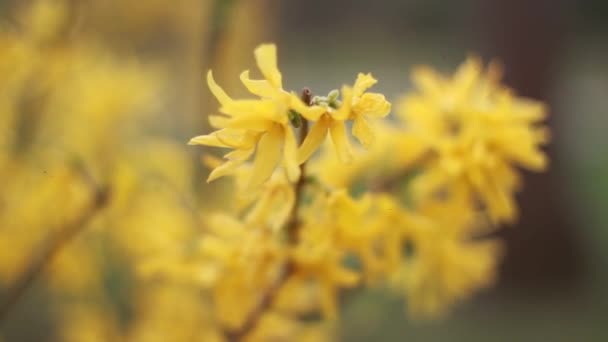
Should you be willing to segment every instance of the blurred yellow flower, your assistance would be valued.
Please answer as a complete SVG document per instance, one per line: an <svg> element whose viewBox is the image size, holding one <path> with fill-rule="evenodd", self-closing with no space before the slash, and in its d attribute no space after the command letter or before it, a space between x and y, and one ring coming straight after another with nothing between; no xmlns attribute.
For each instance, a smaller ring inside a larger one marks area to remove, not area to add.
<svg viewBox="0 0 608 342"><path fill-rule="evenodd" d="M487 73L483 71L480 60L470 57L457 71L452 78L444 78L428 68L415 69L413 79L419 90L403 99L399 106L398 113L412 131L420 136L434 155L429 160L428 170L415 179L412 186L417 196L423 199L442 191L448 194L458 191L466 191L473 200L477 200L488 207L491 217L497 222L514 220L516 213L513 195L519 185L519 176L514 168L518 166L539 172L547 166L546 157L539 147L548 141L547 129L538 124L545 116L546 110L542 104L532 100L515 97L510 90L499 84L500 70L496 64L490 64Z"/></svg>

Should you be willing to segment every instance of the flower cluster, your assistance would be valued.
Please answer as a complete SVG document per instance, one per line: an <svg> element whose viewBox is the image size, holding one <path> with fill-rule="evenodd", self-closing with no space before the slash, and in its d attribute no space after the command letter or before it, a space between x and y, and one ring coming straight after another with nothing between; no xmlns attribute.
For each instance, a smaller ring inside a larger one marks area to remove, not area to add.
<svg viewBox="0 0 608 342"><path fill-rule="evenodd" d="M339 289L361 286L386 286L397 289L405 295L409 311L416 317L436 316L481 288L489 286L495 278L495 266L501 254L500 241L486 236L499 224L515 220L516 212L513 196L520 185L518 166L538 171L546 167L546 159L539 146L548 140L548 132L539 123L545 115L544 105L532 100L515 97L511 90L500 84L500 67L493 62L485 72L479 59L469 58L452 77L442 76L427 68L416 68L413 79L417 89L400 100L396 110L398 121L376 121L391 112L391 105L382 94L366 92L377 81L369 74L358 74L354 85L331 91L327 96L312 96L306 89L302 97L283 89L274 45L266 44L255 49L256 60L264 80L251 80L248 71L241 73L241 81L256 99L232 99L215 82L210 71L208 77L209 87L220 103L219 115L209 116L210 124L218 131L193 138L190 143L232 149L221 164L215 158L206 158L213 168L208 181L227 175L234 175L237 183L235 197L248 199L228 213L214 214L190 258L198 263L199 281L210 293L219 329L227 339L254 338L278 338L283 329L267 329L268 317L281 317L292 330L300 315L320 311L325 318L336 318ZM352 147L348 128L361 147Z"/></svg>

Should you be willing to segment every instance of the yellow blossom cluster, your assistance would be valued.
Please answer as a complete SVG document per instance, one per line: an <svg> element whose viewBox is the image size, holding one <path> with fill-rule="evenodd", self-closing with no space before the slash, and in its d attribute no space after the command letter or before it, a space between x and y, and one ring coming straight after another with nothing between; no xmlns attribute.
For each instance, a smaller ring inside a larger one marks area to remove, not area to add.
<svg viewBox="0 0 608 342"><path fill-rule="evenodd" d="M543 104L514 96L513 91L500 84L500 67L492 62L485 72L479 58L470 58L449 78L422 66L412 73L417 89L405 95L396 106L396 120L378 121L390 113L391 105L382 94L366 92L377 81L369 74L358 74L354 85L331 91L327 96L314 96L305 88L301 97L283 89L275 44L262 44L253 53L264 79L252 81L247 70L241 74L241 81L255 97L251 99L233 99L216 84L210 71L207 78L210 89L220 103L219 114L208 117L214 132L193 138L189 143L230 149L223 163L211 156L205 159L212 170L208 182L229 174L236 179L235 197L240 204L231 208L232 212L211 214L204 231L190 256L197 265L198 283L210 292L210 304L223 336L230 340L261 338L265 320L278 315L302 329L309 323L300 322L299 317L320 312L324 318L337 318L340 289L367 286L384 286L397 289L405 296L409 312L415 317L437 316L478 290L492 284L502 250L499 240L488 237L499 225L517 218L513 196L520 186L518 167L539 171L546 167L546 159L539 147L549 139L546 129L539 124L546 112ZM175 273L181 266L174 264L163 272ZM361 147L352 147L349 131Z"/></svg>
<svg viewBox="0 0 608 342"><path fill-rule="evenodd" d="M404 297L413 318L435 317L493 282L502 251L499 239L488 237L500 225L517 219L514 195L521 185L518 167L540 172L548 164L540 148L550 137L541 122L546 112L543 104L519 97L500 83L501 69L492 62L486 70L477 58L469 58L453 76L443 76L427 68L417 68L412 75L416 88L392 106L385 96L370 89L378 82L370 73L358 73L352 85L343 85L322 96L308 89L293 91L285 89L274 43L260 45L253 51L261 78L242 72L239 79L251 96L235 99L217 84L210 70L205 80L220 106L208 117L212 132L192 138L189 143L227 150L222 159L207 153L202 163L211 168L207 181L230 178L235 182L224 210L210 213L208 208L221 206L220 194L194 187L198 166L182 142L194 120L174 116L183 108L164 108L176 95L166 89L177 62L142 61L125 40L118 39L118 48L107 44L128 29L144 42L153 28L167 26L161 35L175 32L201 42L221 60L230 54L228 66L216 61L215 76L232 71L235 53L247 39L253 40L252 19L263 21L265 12L254 2L183 1L178 7L170 0L136 1L89 1L82 5L66 0L35 0L0 30L0 176L5 182L0 194L0 340L19 340L23 333L12 316L32 301L43 325L55 324L48 338L64 341L331 341L345 289L385 286ZM236 22L224 34L235 41L224 41L220 32L203 24L217 20L215 10L234 6ZM200 70L199 56L194 54L182 68ZM108 17L117 19L115 25L107 25ZM201 13L190 10L197 3ZM204 50L197 45L185 49ZM186 83L198 82L185 76Z"/></svg>

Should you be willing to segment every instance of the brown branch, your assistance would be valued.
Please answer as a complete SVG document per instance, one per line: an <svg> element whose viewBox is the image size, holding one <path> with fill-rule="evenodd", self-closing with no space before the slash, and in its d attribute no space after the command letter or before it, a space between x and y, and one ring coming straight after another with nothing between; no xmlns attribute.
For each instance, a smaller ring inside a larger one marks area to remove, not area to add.
<svg viewBox="0 0 608 342"><path fill-rule="evenodd" d="M32 256L26 264L24 272L13 283L7 291L6 299L0 305L0 324L4 321L10 312L33 284L38 277L50 263L53 259L78 233L82 231L96 214L108 204L108 190L99 186L93 182L89 174L84 174L85 179L91 186L93 190L93 197L91 201L79 216L68 222L60 229L58 233L53 235L49 239L39 251Z"/></svg>
<svg viewBox="0 0 608 342"><path fill-rule="evenodd" d="M292 261L288 260L281 268L277 277L267 290L263 294L254 308L240 328L235 330L225 330L224 335L227 340L231 342L239 342L255 329L264 314L272 305L280 290L295 271L295 265ZM300 226L300 221L298 217L298 209L302 201L304 187L306 183L306 163L300 164L300 176L294 187L295 195L295 199L290 216L285 228L287 232L289 245L294 246L298 244L298 230ZM308 121L304 119L299 131L299 143L301 144L308 133ZM310 105L312 94L308 88L304 88L302 95L302 99L305 104Z"/></svg>

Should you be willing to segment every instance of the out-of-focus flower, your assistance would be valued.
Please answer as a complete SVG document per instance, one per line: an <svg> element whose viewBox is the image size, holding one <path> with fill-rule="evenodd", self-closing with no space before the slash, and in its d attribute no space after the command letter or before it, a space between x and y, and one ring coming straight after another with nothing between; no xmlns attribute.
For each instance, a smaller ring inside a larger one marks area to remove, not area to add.
<svg viewBox="0 0 608 342"><path fill-rule="evenodd" d="M434 158L430 158L427 170L417 178L412 185L417 197L428 198L441 191L449 194L458 190L467 191L473 200L478 200L488 207L490 215L496 222L511 221L515 218L516 212L513 195L520 185L519 177L515 167L522 167L536 171L543 170L547 165L546 157L539 147L548 141L547 129L539 125L546 112L543 104L532 100L515 97L510 90L499 84L500 70L496 64L491 64L485 73L478 58L469 58L451 78L444 78L426 67L415 70L413 80L420 90L404 98L399 106L398 112L411 130L421 136L434 154Z"/></svg>

